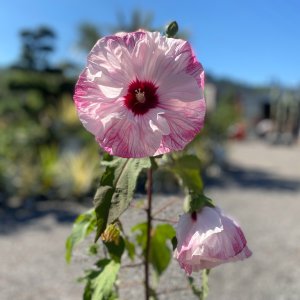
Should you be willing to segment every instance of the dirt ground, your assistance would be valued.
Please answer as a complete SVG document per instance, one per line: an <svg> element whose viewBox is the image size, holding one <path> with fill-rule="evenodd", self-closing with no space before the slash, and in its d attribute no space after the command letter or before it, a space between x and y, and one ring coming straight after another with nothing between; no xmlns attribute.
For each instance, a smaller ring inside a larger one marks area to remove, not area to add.
<svg viewBox="0 0 300 300"><path fill-rule="evenodd" d="M241 262L222 265L212 270L209 282L210 289L209 300L300 300L300 217L300 145L291 147L271 146L255 141L242 142L228 145L229 166L225 172L214 171L208 181L206 192L227 214L233 216L241 225L247 238L249 247L254 253L250 259ZM0 211L0 300L82 300L82 285L76 282L76 278L82 275L82 267L90 267L91 259L85 254L84 245L76 249L72 265L66 265L64 258L64 248L65 240L69 233L75 216L87 208L73 203L52 202L29 203L27 208L17 212ZM160 299L196 299L187 289L183 273L174 260L171 267L162 277L159 287ZM120 278L121 300L143 299L143 289L140 283L142 270L128 270L124 269ZM165 196L157 195L153 206L158 207L169 201L174 202L161 217L177 217L181 210L182 197L178 196ZM126 227L143 217L142 213L132 210L123 216Z"/></svg>

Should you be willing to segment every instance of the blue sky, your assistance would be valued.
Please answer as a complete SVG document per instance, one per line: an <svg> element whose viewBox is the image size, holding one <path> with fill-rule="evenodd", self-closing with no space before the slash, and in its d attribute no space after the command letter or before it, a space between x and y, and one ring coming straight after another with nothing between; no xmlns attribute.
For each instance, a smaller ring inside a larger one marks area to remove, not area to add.
<svg viewBox="0 0 300 300"><path fill-rule="evenodd" d="M156 0L140 1L132 0L126 1L108 0L104 1L88 0L83 1L75 0L11 0L2 2L0 13L0 66L6 66L17 59L20 49L20 44L18 33L23 28L34 28L40 25L48 25L56 31L57 35L56 52L53 60L57 62L67 58L78 62L85 59L79 56L74 46L78 33L78 25L82 22L90 22L100 25L112 25L117 22L116 13L119 10L129 17L133 9L137 8L146 12L152 12L154 16L153 26L161 26L172 20L177 20L180 27L188 30L191 34L190 40L197 55L206 70L219 77L230 77L239 81L257 84L263 84L276 81L289 86L300 86L300 20L299 16L300 8L300 0L198 0L172 1Z"/></svg>

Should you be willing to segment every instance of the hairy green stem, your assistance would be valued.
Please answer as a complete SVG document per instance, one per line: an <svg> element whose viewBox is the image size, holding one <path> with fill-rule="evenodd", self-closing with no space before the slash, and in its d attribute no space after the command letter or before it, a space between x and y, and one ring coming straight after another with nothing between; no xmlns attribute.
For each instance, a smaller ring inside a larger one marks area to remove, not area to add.
<svg viewBox="0 0 300 300"><path fill-rule="evenodd" d="M208 276L210 272L210 269L204 269L202 272L202 285L201 289L202 293L201 292L200 300L205 300L208 295Z"/></svg>
<svg viewBox="0 0 300 300"><path fill-rule="evenodd" d="M150 299L150 285L149 280L150 282L149 276L150 278L149 266L150 254L151 240L152 220L151 210L152 208L152 170L151 166L148 170L147 177L148 180L147 185L147 206L146 210L147 216L147 236L145 254L145 260L144 264L145 268L145 299L148 300Z"/></svg>

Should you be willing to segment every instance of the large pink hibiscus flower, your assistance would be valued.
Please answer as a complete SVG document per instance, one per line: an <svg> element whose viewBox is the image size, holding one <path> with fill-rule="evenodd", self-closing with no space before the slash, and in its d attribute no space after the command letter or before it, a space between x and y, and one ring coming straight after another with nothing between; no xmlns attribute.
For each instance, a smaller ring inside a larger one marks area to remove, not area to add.
<svg viewBox="0 0 300 300"><path fill-rule="evenodd" d="M149 32L140 30L132 33L120 33L100 39L93 48L88 56L87 65L81 74L76 85L74 98L80 119L87 130L94 134L101 147L112 155L123 157L141 157L152 156L183 149L187 143L191 141L203 126L205 113L205 103L203 95L204 81L204 72L201 64L197 61L189 43L179 39L168 38L157 32Z"/></svg>

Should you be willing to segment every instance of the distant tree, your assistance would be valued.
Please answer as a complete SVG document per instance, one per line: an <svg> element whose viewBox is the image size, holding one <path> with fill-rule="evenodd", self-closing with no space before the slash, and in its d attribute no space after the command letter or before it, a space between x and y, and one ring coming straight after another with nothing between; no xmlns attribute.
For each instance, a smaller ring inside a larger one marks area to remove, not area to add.
<svg viewBox="0 0 300 300"><path fill-rule="evenodd" d="M137 9L136 9L132 11L130 20L127 23L125 14L121 11L117 12L117 16L118 24L115 26L110 26L110 31L113 32L123 31L126 32L131 32L135 31L139 29L146 29L151 31L154 30L160 30L158 29L153 27L152 22L153 24L153 14L149 12L144 13Z"/></svg>
<svg viewBox="0 0 300 300"><path fill-rule="evenodd" d="M34 30L30 30L26 29L21 31L20 34L22 45L21 53L19 61L12 67L15 67L27 70L43 71L50 68L49 60L48 58L50 53L54 52L54 40L56 36L53 30L45 26L42 26Z"/></svg>
<svg viewBox="0 0 300 300"><path fill-rule="evenodd" d="M157 28L154 28L152 24L153 20L153 14L148 12L149 13L144 13L136 9L137 10L132 11L129 21L126 20L125 14L121 11L117 12L117 25L100 26L102 27L98 29L98 26L90 23L84 23L79 26L79 38L77 44L78 48L84 52L89 52L96 42L99 39L104 35L122 31L126 32L130 32L135 31L139 29L156 30L161 30Z"/></svg>
<svg viewBox="0 0 300 300"><path fill-rule="evenodd" d="M102 35L100 29L98 29L96 25L89 23L82 23L79 27L79 39L77 43L78 48L83 51L86 52L90 51L93 46L96 42Z"/></svg>

